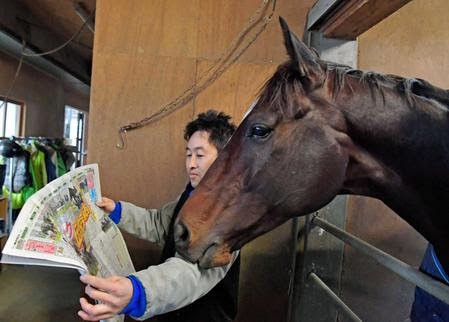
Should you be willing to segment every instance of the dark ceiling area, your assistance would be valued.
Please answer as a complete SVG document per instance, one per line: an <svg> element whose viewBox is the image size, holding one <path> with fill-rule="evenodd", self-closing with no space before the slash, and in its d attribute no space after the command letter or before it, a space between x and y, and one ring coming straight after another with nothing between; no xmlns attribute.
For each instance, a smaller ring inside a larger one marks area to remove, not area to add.
<svg viewBox="0 0 449 322"><path fill-rule="evenodd" d="M90 85L92 61L92 53L94 34L95 0L0 0L0 50L19 57L25 41L27 53L43 53L57 48L66 43L69 39L74 38L67 45L53 53L37 58L46 64L50 64L86 85ZM15 41L16 53L12 50L11 44ZM24 61L33 64L33 60L26 57Z"/></svg>

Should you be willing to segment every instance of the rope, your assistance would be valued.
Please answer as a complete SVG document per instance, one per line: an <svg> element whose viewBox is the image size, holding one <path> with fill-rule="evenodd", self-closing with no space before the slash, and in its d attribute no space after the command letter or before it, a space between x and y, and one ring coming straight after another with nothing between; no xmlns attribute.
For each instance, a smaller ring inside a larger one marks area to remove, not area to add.
<svg viewBox="0 0 449 322"><path fill-rule="evenodd" d="M70 38L65 42L61 45L51 50L45 52L39 53L29 53L25 52L25 47L22 52L22 56L29 57L39 57L52 54L57 52L64 48L76 38L78 37L85 27L90 20L95 11L92 11L79 29L78 30L78 31L73 34L71 38Z"/></svg>
<svg viewBox="0 0 449 322"><path fill-rule="evenodd" d="M119 149L124 149L126 146L126 132L143 127L163 118L184 106L221 76L254 42L265 29L273 16L276 6L276 0L263 0L261 4L247 22L243 29L231 43L229 47L221 54L217 62L208 70L198 78L197 82L186 90L172 101L164 106L159 110L151 115L137 122L130 123L121 127L118 131L120 142L115 146ZM272 3L271 9L266 15L270 2Z"/></svg>
<svg viewBox="0 0 449 322"><path fill-rule="evenodd" d="M8 90L6 94L3 98L3 102L0 106L0 109L6 105L11 93L17 79L20 73L24 58L25 57L38 57L53 54L67 46L70 43L77 37L78 37L93 15L95 11L92 11L79 29L68 40L61 45L51 50L41 53L26 53L26 43L24 39L22 39L22 50L18 66L16 70L15 75Z"/></svg>
<svg viewBox="0 0 449 322"><path fill-rule="evenodd" d="M24 57L25 56L21 55L14 77L6 94L3 98L3 102L0 106L0 110L4 106L6 107L7 102L14 87L16 80L17 80L21 70L24 58ZM22 53L25 48L25 42L24 40L22 42L23 46ZM5 121L6 123L6 119L5 117Z"/></svg>

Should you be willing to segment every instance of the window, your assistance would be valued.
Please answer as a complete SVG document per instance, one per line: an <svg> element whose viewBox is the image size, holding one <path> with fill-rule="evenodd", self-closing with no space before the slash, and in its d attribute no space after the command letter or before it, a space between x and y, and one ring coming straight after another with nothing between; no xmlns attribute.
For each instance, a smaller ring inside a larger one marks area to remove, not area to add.
<svg viewBox="0 0 449 322"><path fill-rule="evenodd" d="M22 132L22 111L23 105L19 103L6 100L0 99L0 136L5 137L20 136Z"/></svg>
<svg viewBox="0 0 449 322"><path fill-rule="evenodd" d="M74 153L76 160L75 166L79 166L84 164L85 150L85 127L87 115L87 112L81 111L75 108L66 105L65 110L64 134L64 138L68 139L70 145L76 147L76 152Z"/></svg>

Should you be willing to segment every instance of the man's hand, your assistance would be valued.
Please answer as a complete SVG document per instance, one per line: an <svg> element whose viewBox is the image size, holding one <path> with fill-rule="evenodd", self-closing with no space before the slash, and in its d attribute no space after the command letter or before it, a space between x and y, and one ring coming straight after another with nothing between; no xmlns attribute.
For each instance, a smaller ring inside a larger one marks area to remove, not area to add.
<svg viewBox="0 0 449 322"><path fill-rule="evenodd" d="M106 197L102 197L102 199L96 202L96 205L101 208L107 213L109 214L110 213L115 209L115 201Z"/></svg>
<svg viewBox="0 0 449 322"><path fill-rule="evenodd" d="M86 274L81 276L80 280L87 285L85 289L86 294L91 298L99 302L98 304L92 305L84 298L80 298L81 310L77 313L84 321L97 321L110 318L120 313L129 303L133 294L133 286L131 281L127 277L114 276L106 278L101 278Z"/></svg>

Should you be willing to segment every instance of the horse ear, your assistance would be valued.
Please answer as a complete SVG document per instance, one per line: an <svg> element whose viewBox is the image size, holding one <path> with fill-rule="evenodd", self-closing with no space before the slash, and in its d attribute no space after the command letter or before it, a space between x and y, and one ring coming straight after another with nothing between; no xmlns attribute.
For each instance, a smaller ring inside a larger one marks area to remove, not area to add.
<svg viewBox="0 0 449 322"><path fill-rule="evenodd" d="M297 37L290 29L288 25L285 20L281 17L279 17L280 24L283 32L285 46L288 54L292 61L296 62L296 63L300 76L309 80L314 84L319 83L321 84L324 78L324 72L322 67L320 63L320 60L316 51L310 49L301 41Z"/></svg>

